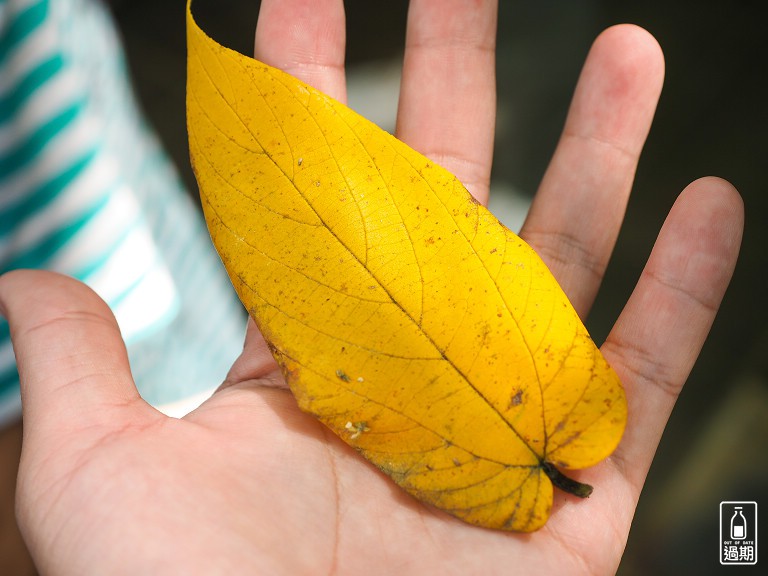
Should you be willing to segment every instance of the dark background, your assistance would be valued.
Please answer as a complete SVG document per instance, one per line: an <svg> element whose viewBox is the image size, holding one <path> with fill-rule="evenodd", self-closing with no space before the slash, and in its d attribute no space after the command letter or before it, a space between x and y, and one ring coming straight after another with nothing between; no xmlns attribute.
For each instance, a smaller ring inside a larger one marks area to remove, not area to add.
<svg viewBox="0 0 768 576"><path fill-rule="evenodd" d="M766 204L765 177L768 116L765 109L768 54L764 21L758 2L622 2L613 0L501 1L499 17L498 81L499 113L494 180L531 196L553 151L583 59L596 35L609 25L630 21L653 32L665 52L667 69L665 85L653 128L643 154L625 223L601 293L587 324L598 343L604 339L635 284L664 218L681 189L699 176L716 175L728 179L740 190L746 205L746 232L736 274L702 354L672 415L639 505L620 574L720 574L718 534L720 500L757 500L759 517L768 513L763 506L768 485L768 332L766 328ZM195 189L187 158L184 118L185 60L184 1L116 0L111 3L124 39L139 99L194 194ZM402 50L407 4L401 0L348 0L348 61L351 67L399 58ZM196 15L203 28L223 44L250 55L259 2L249 0L197 0ZM729 570L751 573L750 567Z"/></svg>

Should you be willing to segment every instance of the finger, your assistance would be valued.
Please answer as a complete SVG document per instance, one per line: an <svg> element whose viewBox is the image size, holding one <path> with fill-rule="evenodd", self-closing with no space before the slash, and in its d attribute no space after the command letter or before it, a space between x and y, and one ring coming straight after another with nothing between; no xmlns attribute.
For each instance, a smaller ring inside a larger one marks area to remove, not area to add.
<svg viewBox="0 0 768 576"><path fill-rule="evenodd" d="M743 206L737 191L726 182L712 177L695 182L685 189L669 214L635 290L602 348L606 358L617 371L626 389L629 406L629 418L624 437L613 457L619 462L626 462L625 472L639 491L673 406L703 345L732 274L740 247L743 224Z"/></svg>
<svg viewBox="0 0 768 576"><path fill-rule="evenodd" d="M139 402L140 398L131 377L126 351L115 319L107 305L85 285L61 275L40 271L14 271L0 277L0 312L9 322L20 378L25 433L40 433L46 436L84 428L113 419L117 408Z"/></svg>
<svg viewBox="0 0 768 576"><path fill-rule="evenodd" d="M345 31L345 18L342 0L262 0L256 29L255 46L255 57L296 77L323 92L341 101L346 102L346 91L344 71Z"/></svg>
<svg viewBox="0 0 768 576"><path fill-rule="evenodd" d="M640 153L648 133L663 82L664 64L660 48L651 35L636 26L622 25L608 29L598 37L589 53L576 88L562 136L536 196L521 234L544 259L582 317L586 316L598 289L615 243L625 210Z"/></svg>
<svg viewBox="0 0 768 576"><path fill-rule="evenodd" d="M346 39L344 6L342 0L262 0L256 29L254 53L256 58L288 73L342 102L346 102L346 90L344 66L345 44ZM263 338L253 320L249 319L243 352L234 364L220 390L246 382L255 384L282 387L286 386Z"/></svg>
<svg viewBox="0 0 768 576"><path fill-rule="evenodd" d="M487 203L492 156L495 115L495 49L497 5L495 0L484 0L478 3L461 0L412 0L409 9L405 52L396 130L398 138L452 172L480 202Z"/></svg>
<svg viewBox="0 0 768 576"><path fill-rule="evenodd" d="M252 318L248 318L246 336L242 354L237 359L230 370L225 381L219 389L220 390L245 382L252 382L264 386L283 388L288 387L277 363L272 355L266 342Z"/></svg>

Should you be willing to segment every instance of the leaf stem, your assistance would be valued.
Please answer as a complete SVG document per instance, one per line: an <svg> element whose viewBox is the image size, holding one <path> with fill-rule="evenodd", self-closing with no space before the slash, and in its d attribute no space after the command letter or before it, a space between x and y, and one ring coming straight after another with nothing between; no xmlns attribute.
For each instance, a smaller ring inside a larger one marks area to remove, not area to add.
<svg viewBox="0 0 768 576"><path fill-rule="evenodd" d="M590 485L576 481L566 476L550 462L543 461L541 465L545 473L550 479L554 486L565 492L572 494L581 498L587 498L592 492L594 488Z"/></svg>

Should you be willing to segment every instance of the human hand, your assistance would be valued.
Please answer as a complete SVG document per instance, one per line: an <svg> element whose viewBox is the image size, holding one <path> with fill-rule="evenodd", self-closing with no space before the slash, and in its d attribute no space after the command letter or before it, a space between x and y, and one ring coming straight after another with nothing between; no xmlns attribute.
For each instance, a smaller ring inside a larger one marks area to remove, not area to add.
<svg viewBox="0 0 768 576"><path fill-rule="evenodd" d="M103 573L389 573L464 574L487 573L613 573L620 560L639 493L668 415L706 336L734 266L741 234L742 206L736 191L720 180L705 179L688 186L672 209L637 287L601 350L623 380L630 405L626 436L612 456L599 465L572 475L597 487L586 502L556 491L554 509L546 526L534 534L511 534L475 528L413 500L311 417L300 413L263 341L251 322L243 354L216 395L182 420L167 418L144 403L134 388L119 330L106 306L84 286L44 272L15 272L0 278L0 310L10 321L21 375L25 428L18 498L18 519L41 573ZM585 65L562 137L521 234L541 254L583 317L592 304L618 233L639 153L649 127L662 82L663 64L659 48L648 34L629 25L608 30L597 40ZM454 172L480 200L487 199L494 119L493 40L495 5L471 8L462 0L413 0L411 10L397 136ZM340 1L264 0L257 33L256 56L343 100L343 15Z"/></svg>

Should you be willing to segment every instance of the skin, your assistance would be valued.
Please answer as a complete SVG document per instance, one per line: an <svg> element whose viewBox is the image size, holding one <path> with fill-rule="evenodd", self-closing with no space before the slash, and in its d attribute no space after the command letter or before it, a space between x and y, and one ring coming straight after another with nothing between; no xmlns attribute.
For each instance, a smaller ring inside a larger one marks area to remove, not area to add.
<svg viewBox="0 0 768 576"><path fill-rule="evenodd" d="M255 326L250 323L244 349L221 388L199 408L182 420L166 418L149 406L136 393L118 328L107 306L83 284L48 272L17 271L0 277L0 311L10 322L22 383L24 433L16 516L40 572L60 574L248 573L263 574L611 574L618 568L643 482L671 410L706 337L733 270L741 238L743 210L739 194L725 181L708 177L686 187L671 210L636 287L601 350L624 382L629 402L629 420L624 438L613 455L597 466L571 475L597 488L587 501L557 492L551 519L539 532L523 535L474 528L411 499L310 417L299 412ZM586 315L595 297L621 224L640 151L647 135L662 84L664 59L654 39L642 29L627 25L608 29L597 39L586 61L562 136L521 234L542 255L581 314ZM495 3L458 0L413 0L410 10L397 135L456 174L480 201L487 200L495 113L494 66ZM255 55L344 100L344 20L342 4L336 0L264 0L257 30Z"/></svg>

